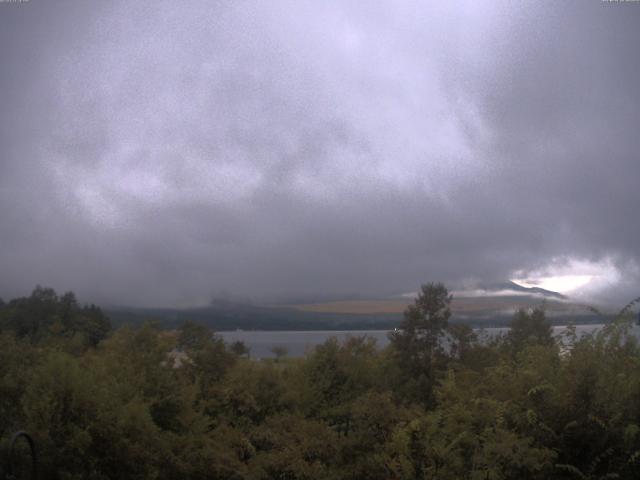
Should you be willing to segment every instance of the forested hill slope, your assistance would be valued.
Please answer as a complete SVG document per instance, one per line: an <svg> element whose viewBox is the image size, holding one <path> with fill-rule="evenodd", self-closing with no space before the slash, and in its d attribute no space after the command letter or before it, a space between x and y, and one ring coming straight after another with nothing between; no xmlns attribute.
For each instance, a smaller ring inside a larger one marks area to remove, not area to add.
<svg viewBox="0 0 640 480"><path fill-rule="evenodd" d="M115 325L130 324L139 324L148 319L154 319L163 327L174 328L189 319L203 323L218 331L239 329L248 330L345 330L392 329L398 326L404 311L414 299L403 297L384 299L326 301L315 303L276 305L265 305L229 302L218 302L205 307L186 309L151 309L118 307L106 308L107 313ZM551 322L555 325L600 323L607 319L594 313L585 306L562 299L554 291L543 295L522 287L525 291L502 291L500 295L472 296L454 296L452 306L452 323L464 323L479 327L504 326L508 324L515 310L522 308L541 307L545 309Z"/></svg>

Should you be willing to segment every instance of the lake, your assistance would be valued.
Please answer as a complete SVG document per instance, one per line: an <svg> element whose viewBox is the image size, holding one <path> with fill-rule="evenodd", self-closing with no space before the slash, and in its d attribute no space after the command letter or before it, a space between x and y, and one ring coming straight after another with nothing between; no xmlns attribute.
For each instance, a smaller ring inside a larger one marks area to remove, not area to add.
<svg viewBox="0 0 640 480"><path fill-rule="evenodd" d="M243 341L249 349L252 358L269 358L275 356L271 350L275 347L283 347L287 349L288 356L295 357L303 356L306 352L323 343L330 337L336 337L340 342L351 336L366 336L376 339L378 346L382 348L388 344L388 330L371 330L333 331L239 331L217 332L226 342ZM489 338L507 332L509 328L487 328L483 329L474 329L479 335ZM594 332L603 325L577 325L576 330L579 335ZM560 335L566 330L566 326L557 326L553 328L553 335ZM640 337L640 328L634 324L633 334Z"/></svg>

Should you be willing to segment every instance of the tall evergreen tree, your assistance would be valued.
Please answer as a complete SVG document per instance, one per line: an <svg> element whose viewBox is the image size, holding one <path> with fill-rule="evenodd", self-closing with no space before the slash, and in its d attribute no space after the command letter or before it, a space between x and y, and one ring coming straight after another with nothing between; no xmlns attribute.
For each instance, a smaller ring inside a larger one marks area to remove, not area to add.
<svg viewBox="0 0 640 480"><path fill-rule="evenodd" d="M507 339L511 346L516 350L520 350L526 346L537 345L543 345L548 346L553 344L552 328L550 323L546 320L546 316L544 310L540 308L536 308L531 311L521 309L517 311L511 323Z"/></svg>
<svg viewBox="0 0 640 480"><path fill-rule="evenodd" d="M422 286L420 292L413 305L408 306L404 313L404 318L398 329L390 334L391 347L395 358L401 370L400 378L412 396L417 396L419 400L429 405L432 401L432 394L435 377L435 370L439 361L443 358L442 339L448 326L448 321L451 315L450 306L452 298L447 289L442 283L429 283Z"/></svg>

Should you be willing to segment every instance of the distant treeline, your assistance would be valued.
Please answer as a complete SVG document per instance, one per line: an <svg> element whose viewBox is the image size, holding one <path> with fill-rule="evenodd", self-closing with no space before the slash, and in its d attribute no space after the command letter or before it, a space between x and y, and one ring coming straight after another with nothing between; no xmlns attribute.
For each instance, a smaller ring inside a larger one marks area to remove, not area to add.
<svg viewBox="0 0 640 480"><path fill-rule="evenodd" d="M6 303L0 298L0 329L5 332L12 332L19 338L27 339L33 343L37 343L53 337L66 338L71 338L80 343L84 343L95 346L108 335L111 329L110 319L95 305L79 305L73 292L68 292L61 296L57 295L53 289L37 286L29 297L16 298Z"/></svg>
<svg viewBox="0 0 640 480"><path fill-rule="evenodd" d="M59 296L51 289L37 288L31 296L0 304L0 433L5 442L12 432L25 429L33 435L38 450L41 479L204 479L245 480L532 479L636 479L640 474L640 344L628 332L633 304L628 305L615 320L596 333L579 337L571 332L560 341L554 337L544 310L520 310L512 317L510 333L480 343L469 326L451 323L450 296L443 284L424 284L414 304L407 308L387 347L379 350L371 338L354 336L342 344L332 338L302 358L250 359L242 343L227 344L204 325L188 321L171 333L151 323L114 330L99 307L79 305L72 293Z"/></svg>
<svg viewBox="0 0 640 480"><path fill-rule="evenodd" d="M106 312L115 326L130 325L141 325L150 320L155 321L161 328L176 329L186 321L193 321L207 326L215 331L252 330L352 330L394 329L401 322L402 315L386 314L378 315L304 312L292 308L268 307L237 303L219 303L207 307L184 309L109 308Z"/></svg>
<svg viewBox="0 0 640 480"><path fill-rule="evenodd" d="M160 328L176 329L186 321L195 321L216 331L251 330L289 331L294 330L302 331L323 330L392 330L400 325L403 318L403 314L361 314L306 312L291 308L273 307L227 302L200 308L181 309L110 308L105 310L114 326L139 326L152 319ZM451 315L450 323L464 324L477 328L508 327L514 315L503 313L488 312L462 316ZM613 317L596 314L570 314L556 313L548 319L553 325L582 324L596 324L605 322Z"/></svg>

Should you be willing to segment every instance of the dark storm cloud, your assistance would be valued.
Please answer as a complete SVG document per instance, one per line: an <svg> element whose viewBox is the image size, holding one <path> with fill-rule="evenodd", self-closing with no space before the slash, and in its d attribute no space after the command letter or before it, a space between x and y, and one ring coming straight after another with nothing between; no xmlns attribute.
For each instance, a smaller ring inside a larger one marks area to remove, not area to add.
<svg viewBox="0 0 640 480"><path fill-rule="evenodd" d="M614 289L621 298L637 293L640 228L635 217L640 200L639 80L640 5L596 2L526 3L318 2L182 2L46 3L33 0L22 4L0 4L2 116L0 122L0 296L23 294L37 282L76 291L84 298L108 303L190 305L223 293L258 299L355 294L364 296L411 291L422 281L502 280L519 272L555 270L576 260L614 266L622 276Z"/></svg>

